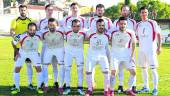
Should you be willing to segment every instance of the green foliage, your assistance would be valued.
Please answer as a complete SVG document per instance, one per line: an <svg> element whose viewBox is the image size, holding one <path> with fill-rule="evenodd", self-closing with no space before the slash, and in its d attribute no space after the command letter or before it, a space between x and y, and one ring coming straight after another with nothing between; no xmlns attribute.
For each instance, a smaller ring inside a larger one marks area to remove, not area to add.
<svg viewBox="0 0 170 96"><path fill-rule="evenodd" d="M130 5L131 7L132 17L133 17L138 20L140 19L139 12L138 10L143 6L147 6L149 10L149 18L154 18L154 15L156 19L170 18L170 4L164 3L159 0L139 0L136 5L134 5L130 3L128 4L127 2L131 1L129 0L125 0L126 3L124 4ZM123 4L123 3L118 3L117 5L113 5L113 6L107 9L106 10L105 15L111 18L118 18L120 15L121 10L120 9Z"/></svg>

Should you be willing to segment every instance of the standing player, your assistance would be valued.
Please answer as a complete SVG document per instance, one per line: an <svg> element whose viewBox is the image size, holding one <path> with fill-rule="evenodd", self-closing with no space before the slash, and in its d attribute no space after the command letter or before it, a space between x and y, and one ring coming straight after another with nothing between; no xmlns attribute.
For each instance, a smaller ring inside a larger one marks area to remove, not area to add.
<svg viewBox="0 0 170 96"><path fill-rule="evenodd" d="M148 73L148 67L150 66L152 72L153 78L153 88L154 88L152 92L153 95L157 95L158 93L158 79L157 66L158 68L157 54L159 55L161 51L161 40L160 29L156 21L149 19L148 18L148 9L145 7L141 7L140 10L140 14L142 21L140 21L137 25L136 33L138 37L139 41L139 66L140 66L142 70L142 74L144 82L144 86L140 91L139 89L140 94L142 92L149 92L149 88Z"/></svg>
<svg viewBox="0 0 170 96"><path fill-rule="evenodd" d="M41 66L40 61L40 57L38 53L38 45L40 44L38 44L41 40L40 41L40 36L34 34L36 34L37 27L35 23L29 23L28 26L28 32L26 32L22 34L16 36L15 39L14 43L12 44L15 44L20 43L21 45L21 46L18 53L17 54L18 57L15 62L14 75L14 81L15 87L12 91L11 93L14 94L16 94L20 92L20 71L22 67L22 66L27 58L29 58L34 66L37 72L37 83L38 81L37 89L38 93L43 93L41 86L42 81Z"/></svg>
<svg viewBox="0 0 170 96"><path fill-rule="evenodd" d="M33 21L32 19L27 17L26 15L28 11L27 8L27 6L25 5L21 5L20 4L19 9L20 16L12 20L11 24L10 33L12 37L15 37L17 35L22 34L27 31L27 27L29 23ZM28 88L32 90L35 89L32 84L32 76L33 72L31 64L31 62L27 57L26 61L27 67L28 83ZM20 45L20 43L19 43L16 45L15 46L12 41L12 44L12 45L14 49L14 57L15 61L17 59L16 56L19 51ZM15 84L12 89L11 87L11 89L12 91L14 87L15 89Z"/></svg>
<svg viewBox="0 0 170 96"><path fill-rule="evenodd" d="M103 4L98 4L96 7L96 12L97 16L95 17L90 18L90 20L88 24L89 30L89 31L94 32L98 31L97 30L96 23L98 19L103 19L105 23L105 29L106 31L105 32L111 33L108 31L110 31L113 25L111 20L108 18L103 16L105 11L105 8ZM95 74L95 68L94 68L92 77L93 79L92 78L93 82L93 87L95 87L95 82L94 78Z"/></svg>
<svg viewBox="0 0 170 96"><path fill-rule="evenodd" d="M84 47L83 45L85 37L85 32L84 32L80 30L81 28L81 23L78 19L74 19L72 22L72 30L68 31L66 34L66 38L65 55L64 59L65 65L65 76L66 88L64 92L65 95L69 94L71 90L70 87L70 77L71 79L70 74L72 65L72 61L74 57L75 58L77 63L78 81L78 92L82 95L84 95L83 88L83 73L84 57Z"/></svg>
<svg viewBox="0 0 170 96"><path fill-rule="evenodd" d="M135 70L135 65L133 59L135 49L136 45L135 32L130 32L131 30L126 29L127 25L127 18L125 17L120 17L118 21L119 26L119 30L115 31L114 30L111 34L111 44L112 48L111 53L111 73L110 82L112 93L113 91L113 90L116 78L116 73L118 69L119 64L123 64L130 73L129 81L128 84L127 93L131 96L136 96L134 92L133 93L132 88L134 81L136 73ZM130 49L131 45L132 42L132 48ZM132 50L130 53L129 49L130 50Z"/></svg>
<svg viewBox="0 0 170 96"><path fill-rule="evenodd" d="M48 65L52 63L54 58L55 58L57 62L60 66L60 86L59 86L61 90L59 90L59 92L61 91L62 93L62 87L64 76L64 34L60 28L59 29L57 21L53 18L49 18L48 21L48 30L41 30L41 36L43 40L43 45L45 45L44 54L43 59L42 57L43 61L43 66L47 66L46 69L47 67L48 69ZM44 88L44 92L47 93L48 89L48 71L47 69L42 71L44 71L44 74L42 75L46 76L44 78L44 84L45 82ZM58 77L54 77L54 80L58 79L56 78ZM56 74L55 72L54 74ZM56 82L55 80L54 82Z"/></svg>
<svg viewBox="0 0 170 96"><path fill-rule="evenodd" d="M86 92L86 96L92 96L92 89L93 91L92 84L92 73L94 68L97 63L99 63L101 68L104 75L104 96L108 96L109 92L110 79L109 78L109 59L108 61L109 57L109 36L104 33L105 31L105 23L103 19L98 19L96 23L97 31L94 33L90 35L89 34L90 46L88 50L86 64L86 76L87 84L88 88Z"/></svg>
<svg viewBox="0 0 170 96"><path fill-rule="evenodd" d="M79 3L72 3L70 6L71 11L71 15L70 16L66 16L62 22L64 25L62 26L65 26L67 28L71 28L72 26L72 22L74 19L78 19L81 23L81 29L85 28L86 27L85 23L85 19L79 15L80 10L78 4Z"/></svg>
<svg viewBox="0 0 170 96"><path fill-rule="evenodd" d="M49 4L45 6L45 8L46 18L43 19L38 22L38 24L37 24L40 31L43 30L48 30L48 22L49 18L52 18L53 14L53 5L51 4ZM59 87L58 82L58 70L56 57L55 59L54 57L51 63L52 63L54 78L54 85L56 89L58 89L58 85ZM43 77L44 80L46 76L44 76L48 74L48 66L43 64L42 69ZM43 45L41 55L41 60L42 58L43 59L44 53L46 47L44 42ZM42 64L43 62L43 60L42 61ZM45 80L44 81L45 83Z"/></svg>
<svg viewBox="0 0 170 96"><path fill-rule="evenodd" d="M121 9L121 14L122 16L127 18L127 23L128 21L127 28L128 29L133 31L130 32L135 32L136 26L136 21L133 19L129 18L130 12L130 7L127 5L123 5ZM119 64L119 70L118 75L119 79L118 77L119 80L118 93L123 92L123 87L124 73L124 69L123 64ZM114 22L114 25L113 23L114 28L112 29L117 30L115 29L119 30L119 26L118 22L119 23L117 18ZM133 92L137 93L136 92L136 76L135 79L134 84L132 88ZM134 58L135 60L135 56L134 54ZM130 51L132 51L131 49Z"/></svg>

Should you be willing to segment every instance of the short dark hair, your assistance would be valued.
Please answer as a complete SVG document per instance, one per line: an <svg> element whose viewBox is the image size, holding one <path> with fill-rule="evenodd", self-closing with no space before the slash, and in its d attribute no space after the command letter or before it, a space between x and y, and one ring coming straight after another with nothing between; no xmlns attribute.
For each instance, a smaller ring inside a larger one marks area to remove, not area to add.
<svg viewBox="0 0 170 96"><path fill-rule="evenodd" d="M27 28L29 29L29 27L35 26L37 31L37 27L36 23L32 22L29 23Z"/></svg>
<svg viewBox="0 0 170 96"><path fill-rule="evenodd" d="M98 19L96 22L96 24L100 22L100 23L105 21L102 19Z"/></svg>
<svg viewBox="0 0 170 96"><path fill-rule="evenodd" d="M142 6L139 10L140 13L142 9L143 10L147 9L147 10L149 9L145 6Z"/></svg>
<svg viewBox="0 0 170 96"><path fill-rule="evenodd" d="M19 7L19 11L21 8L26 8L27 10L27 6L25 5L20 5Z"/></svg>
<svg viewBox="0 0 170 96"><path fill-rule="evenodd" d="M118 22L120 22L122 20L126 20L127 22L127 18L122 16L122 17L119 18Z"/></svg>
<svg viewBox="0 0 170 96"><path fill-rule="evenodd" d="M51 4L49 4L45 6L45 10L49 7L50 7L54 6Z"/></svg>
<svg viewBox="0 0 170 96"><path fill-rule="evenodd" d="M98 8L104 8L105 9L104 5L103 4L99 4L96 6L96 10Z"/></svg>
<svg viewBox="0 0 170 96"><path fill-rule="evenodd" d="M77 5L79 4L75 2L74 2L72 3L71 3L70 7Z"/></svg>
<svg viewBox="0 0 170 96"><path fill-rule="evenodd" d="M131 7L128 5L124 5L121 7L121 11L124 7L128 7L129 9L129 11L131 11Z"/></svg>
<svg viewBox="0 0 170 96"><path fill-rule="evenodd" d="M73 23L77 23L81 21L77 19L75 19L72 21L72 25L73 27Z"/></svg>
<svg viewBox="0 0 170 96"><path fill-rule="evenodd" d="M54 18L49 18L48 20L48 24L50 22L56 22L57 23L56 19Z"/></svg>

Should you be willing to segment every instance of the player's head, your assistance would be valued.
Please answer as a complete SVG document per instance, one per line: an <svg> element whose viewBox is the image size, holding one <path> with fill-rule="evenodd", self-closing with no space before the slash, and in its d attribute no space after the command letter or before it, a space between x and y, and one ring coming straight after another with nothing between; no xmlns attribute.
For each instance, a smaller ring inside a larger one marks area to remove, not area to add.
<svg viewBox="0 0 170 96"><path fill-rule="evenodd" d="M79 20L78 19L74 19L72 22L72 28L73 32L78 33L81 28L81 24Z"/></svg>
<svg viewBox="0 0 170 96"><path fill-rule="evenodd" d="M104 15L105 9L104 5L102 4L98 4L96 7L96 13L98 17L102 17Z"/></svg>
<svg viewBox="0 0 170 96"><path fill-rule="evenodd" d="M27 11L27 6L25 5L20 5L19 8L19 12L21 17L26 17Z"/></svg>
<svg viewBox="0 0 170 96"><path fill-rule="evenodd" d="M51 4L49 4L45 6L45 10L47 18L48 17L52 17L53 11L53 5Z"/></svg>
<svg viewBox="0 0 170 96"><path fill-rule="evenodd" d="M144 7L141 7L139 11L140 11L140 15L142 20L147 20L148 18L148 10L146 6L142 6Z"/></svg>
<svg viewBox="0 0 170 96"><path fill-rule="evenodd" d="M123 5L121 9L121 15L125 17L128 17L130 14L130 7L127 5Z"/></svg>
<svg viewBox="0 0 170 96"><path fill-rule="evenodd" d="M128 23L127 22L127 18L125 17L120 17L118 21L119 27L119 28L121 31L125 31Z"/></svg>
<svg viewBox="0 0 170 96"><path fill-rule="evenodd" d="M98 19L96 23L97 31L99 33L103 33L105 30L105 23L103 19Z"/></svg>
<svg viewBox="0 0 170 96"><path fill-rule="evenodd" d="M75 3L75 2L71 4L70 7L72 14L77 14L79 11L79 7L78 3Z"/></svg>
<svg viewBox="0 0 170 96"><path fill-rule="evenodd" d="M37 30L37 26L36 23L31 22L31 23L28 24L28 32L29 36L33 37L35 34Z"/></svg>
<svg viewBox="0 0 170 96"><path fill-rule="evenodd" d="M58 25L58 23L56 19L54 18L49 18L48 21L48 27L50 32L55 32L56 28Z"/></svg>

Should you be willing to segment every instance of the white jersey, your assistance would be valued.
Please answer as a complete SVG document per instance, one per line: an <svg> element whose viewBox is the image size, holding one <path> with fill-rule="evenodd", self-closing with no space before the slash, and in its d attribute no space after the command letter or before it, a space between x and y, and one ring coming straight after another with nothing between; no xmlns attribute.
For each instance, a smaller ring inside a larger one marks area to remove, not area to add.
<svg viewBox="0 0 170 96"><path fill-rule="evenodd" d="M84 24L86 23L85 18L84 18L81 16L75 17L71 16L67 16L67 18L66 16L62 22L66 28L71 28L72 22L72 21L76 19L80 20L82 30L83 29L84 29L86 25Z"/></svg>
<svg viewBox="0 0 170 96"><path fill-rule="evenodd" d="M86 37L86 33L82 31L77 32L79 33L74 33L71 29L71 31L66 32L66 47L79 48L83 49L83 45L85 37Z"/></svg>
<svg viewBox="0 0 170 96"><path fill-rule="evenodd" d="M160 33L160 30L158 25L156 21L152 20L148 19L150 20L144 21L146 22L141 21L137 24L136 33L138 37L139 41L139 49L145 52L156 52L157 47L157 43L156 39L157 33Z"/></svg>
<svg viewBox="0 0 170 96"><path fill-rule="evenodd" d="M127 20L128 24L127 25L127 29L132 30L133 30L133 33L135 31L136 27L136 21L134 19L128 18ZM116 19L113 24L114 30L119 30L118 19Z"/></svg>
<svg viewBox="0 0 170 96"><path fill-rule="evenodd" d="M45 19L41 19L37 24L39 30L45 29L46 31L48 28L48 18L43 18Z"/></svg>
<svg viewBox="0 0 170 96"><path fill-rule="evenodd" d="M39 45L38 47L40 40L41 42L40 36L38 35L36 35L32 37L29 36L28 33L25 33L17 36L18 41L17 42L21 44L21 46L20 51L29 52L38 52L38 49Z"/></svg>
<svg viewBox="0 0 170 96"><path fill-rule="evenodd" d="M106 47L107 49L109 45L109 35L105 34L102 34L94 33L90 35L89 36L90 43L89 48L89 52L90 50L89 54L91 52L95 52L100 53L104 55L105 55L107 51Z"/></svg>
<svg viewBox="0 0 170 96"><path fill-rule="evenodd" d="M131 43L135 43L136 39L135 38L135 32L131 32L131 30L126 30L126 32L120 32L118 29L117 31L113 31L111 34L112 49L112 53L113 55L118 57L121 58L129 58L130 54L130 50L129 52L131 45Z"/></svg>
<svg viewBox="0 0 170 96"><path fill-rule="evenodd" d="M97 17L94 17L90 18L88 25L88 26L90 30L90 31L95 32L97 31L96 24L96 23L99 18ZM108 32L110 30L113 25L111 20L110 19L106 17L104 17L100 18L103 19L105 23L105 28Z"/></svg>
<svg viewBox="0 0 170 96"><path fill-rule="evenodd" d="M45 42L45 46L46 44L47 48L52 49L59 48L63 48L64 46L64 34L61 28L57 28L55 32L51 32L48 30L42 30L40 31L41 37L43 41L44 44Z"/></svg>

